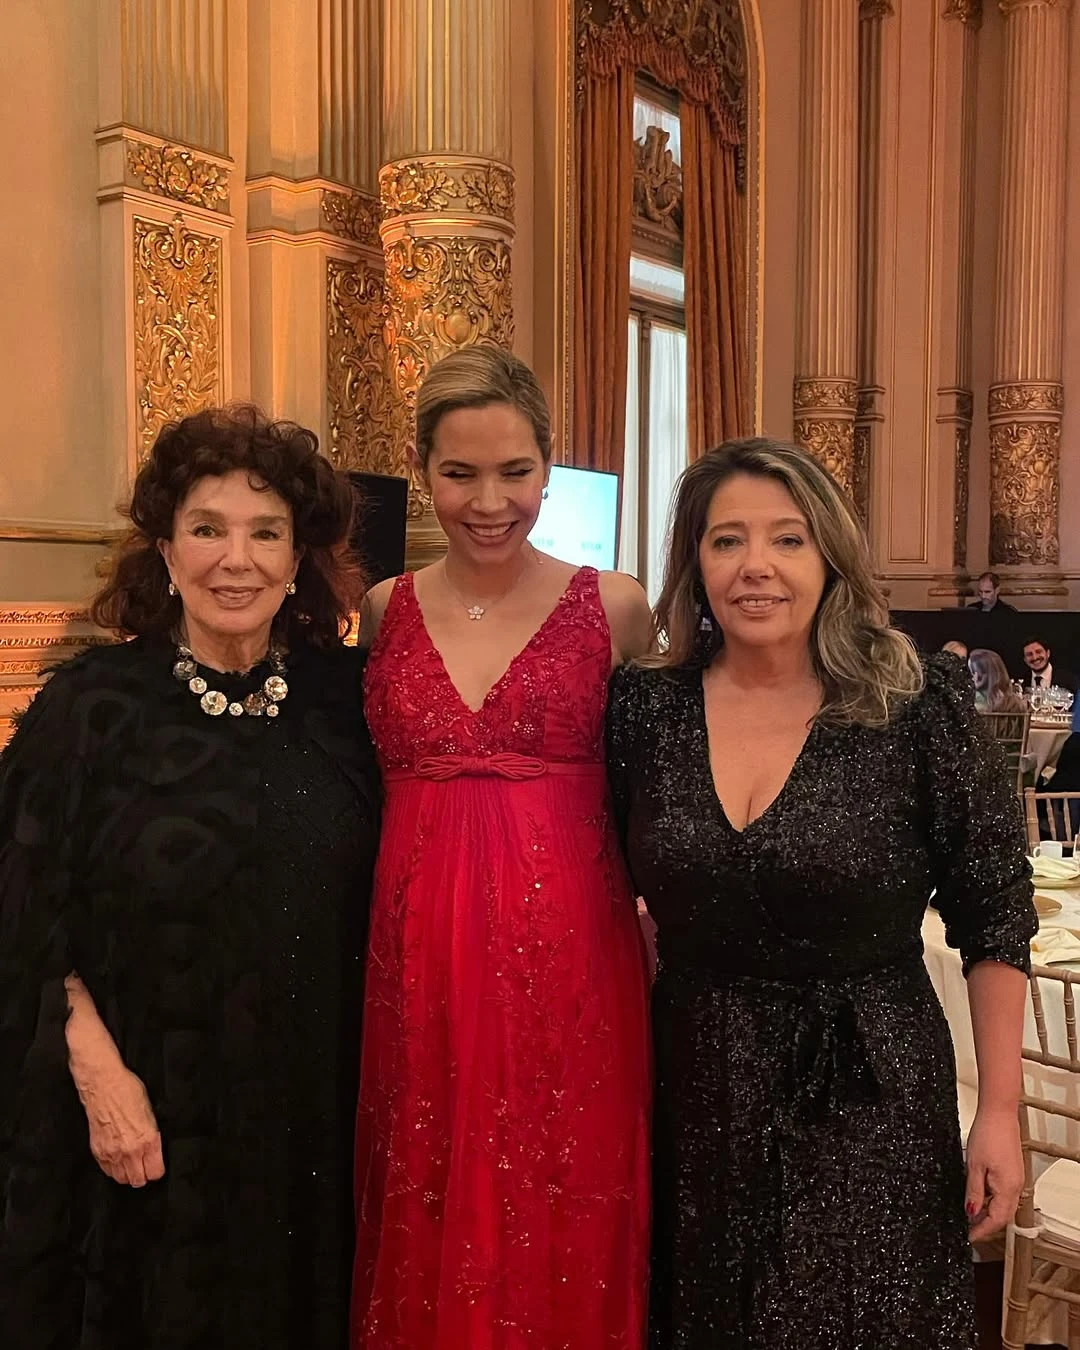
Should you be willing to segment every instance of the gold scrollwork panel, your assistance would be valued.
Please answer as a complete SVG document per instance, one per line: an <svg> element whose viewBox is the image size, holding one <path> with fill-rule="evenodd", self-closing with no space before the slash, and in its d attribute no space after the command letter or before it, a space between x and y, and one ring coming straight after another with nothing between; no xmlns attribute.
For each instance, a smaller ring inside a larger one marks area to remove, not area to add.
<svg viewBox="0 0 1080 1350"><path fill-rule="evenodd" d="M223 358L221 340L222 242L218 237L189 230L179 213L169 223L134 217L134 354L138 456L144 459L163 425L223 400Z"/></svg>
<svg viewBox="0 0 1080 1350"><path fill-rule="evenodd" d="M858 405L858 390L854 381L841 379L801 378L796 380L794 388L794 407L796 412L811 410L835 410L856 412Z"/></svg>
<svg viewBox="0 0 1080 1350"><path fill-rule="evenodd" d="M855 427L853 421L816 416L795 418L794 429L796 442L814 456L848 494L854 494L855 484Z"/></svg>
<svg viewBox="0 0 1080 1350"><path fill-rule="evenodd" d="M1054 421L1017 421L991 426L991 563L995 565L1057 565L1059 560L1058 518L1060 441L1060 426Z"/></svg>
<svg viewBox="0 0 1080 1350"><path fill-rule="evenodd" d="M505 241L478 237L424 238L405 236L386 245L387 320L385 337L390 354L392 383L397 396L398 444L405 451L415 443L413 426L417 388L431 365L451 349L485 342L510 348L513 340L513 322L510 247ZM420 484L414 480L409 512L418 516L430 505Z"/></svg>
<svg viewBox="0 0 1080 1350"><path fill-rule="evenodd" d="M385 337L385 295L382 275L360 262L348 262L331 258L327 260L327 403L330 457L339 467L395 476L406 475L405 453L395 438L394 402L388 376L388 358Z"/></svg>

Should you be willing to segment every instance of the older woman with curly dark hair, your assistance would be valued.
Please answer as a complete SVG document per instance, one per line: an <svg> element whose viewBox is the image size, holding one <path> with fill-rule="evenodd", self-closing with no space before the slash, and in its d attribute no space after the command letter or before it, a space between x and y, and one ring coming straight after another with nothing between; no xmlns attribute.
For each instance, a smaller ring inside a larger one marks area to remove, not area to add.
<svg viewBox="0 0 1080 1350"><path fill-rule="evenodd" d="M163 430L135 483L128 531L92 609L99 623L132 640L95 649L53 672L0 760L0 1318L6 1350L287 1350L336 1350L345 1344L352 1251L351 1150L358 1058L362 947L378 817L377 778L360 706L361 656L341 642L361 584L347 552L352 488L320 454L312 433L242 407L201 412Z"/></svg>

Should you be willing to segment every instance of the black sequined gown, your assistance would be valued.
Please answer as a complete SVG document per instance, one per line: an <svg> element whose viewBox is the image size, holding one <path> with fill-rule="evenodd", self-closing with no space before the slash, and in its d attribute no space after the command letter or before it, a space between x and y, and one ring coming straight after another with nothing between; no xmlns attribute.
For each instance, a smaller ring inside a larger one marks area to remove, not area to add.
<svg viewBox="0 0 1080 1350"><path fill-rule="evenodd" d="M289 692L277 719L204 715L190 691L171 677L171 649L137 642L94 652L59 670L35 701L0 762L0 1344L7 1350L345 1350L353 1239L351 1166L362 990L362 952L378 819L377 776L361 712L361 661L356 651L302 652L289 659ZM167 1177L139 1191L116 1184L99 1171L88 1150L86 1117L73 1089L65 1058L63 974L74 967L83 977L128 1066L144 1080L162 1132ZM248 691L252 682L204 674L227 693Z"/></svg>
<svg viewBox="0 0 1080 1350"><path fill-rule="evenodd" d="M700 673L626 669L616 673L608 712L611 784L634 878L658 927L659 970L653 999L657 1075L651 1347L658 1350L966 1350L975 1345L952 1041L921 959L920 923L931 892L967 964L990 958L1025 968L1035 921L1019 808L996 750L980 729L966 672L949 656L928 662L927 687L885 730L814 728L780 796L741 834L728 823L716 796L710 771Z"/></svg>

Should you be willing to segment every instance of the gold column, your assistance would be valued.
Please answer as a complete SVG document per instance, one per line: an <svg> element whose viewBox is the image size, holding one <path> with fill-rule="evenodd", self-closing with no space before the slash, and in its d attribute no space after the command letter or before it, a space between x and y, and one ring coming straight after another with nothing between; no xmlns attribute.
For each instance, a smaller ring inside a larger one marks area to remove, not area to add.
<svg viewBox="0 0 1080 1350"><path fill-rule="evenodd" d="M797 342L794 393L794 432L796 441L814 454L849 491L855 486L856 338L857 288L856 253L856 111L859 97L858 42L859 8L849 0L804 0L802 14L800 209Z"/></svg>
<svg viewBox="0 0 1080 1350"><path fill-rule="evenodd" d="M1060 432L1063 407L1062 365L1068 68L1070 0L999 0L1005 23L1004 124L993 370L989 399L991 458L991 565L1021 569L1008 589L1014 594L1052 596L1066 593L1060 573L1058 529Z"/></svg>
<svg viewBox="0 0 1080 1350"><path fill-rule="evenodd" d="M881 226L880 181L881 141L881 76L882 20L895 14L891 0L860 0L858 48L858 152L857 187L858 254L857 271L857 404L854 430L851 489L862 519L869 522L871 465L884 416L885 390L878 379L879 245Z"/></svg>
<svg viewBox="0 0 1080 1350"><path fill-rule="evenodd" d="M386 333L396 411L396 434L404 449L413 446L416 391L429 366L449 351L478 341L510 346L513 336L510 253L513 236L514 178L510 163L510 0L396 0L384 43L384 163L379 175L387 297ZM442 537L419 483L414 480L410 497L409 565L418 565L441 553Z"/></svg>
<svg viewBox="0 0 1080 1350"><path fill-rule="evenodd" d="M941 143L948 162L957 165L958 177L949 176L950 191L941 205L947 265L940 270L941 315L938 324L940 351L937 386L936 442L943 470L951 459L951 473L939 480L942 493L952 490L951 565L940 572L928 595L939 602L957 603L970 593L967 573L970 457L974 402L972 387L972 327L975 213L978 33L982 20L983 0L946 0L940 32L943 71Z"/></svg>

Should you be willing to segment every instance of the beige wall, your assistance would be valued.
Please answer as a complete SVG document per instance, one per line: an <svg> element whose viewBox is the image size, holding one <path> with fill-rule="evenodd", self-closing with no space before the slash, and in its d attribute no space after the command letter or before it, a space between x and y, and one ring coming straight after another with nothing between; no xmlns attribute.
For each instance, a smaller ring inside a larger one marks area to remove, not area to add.
<svg viewBox="0 0 1080 1350"><path fill-rule="evenodd" d="M0 164L0 180L5 184L5 227L0 233L0 275L4 280L4 304L0 308L0 402L5 410L7 442L0 460L0 537L14 521L62 532L70 526L99 526L110 519L120 485L102 443L101 365L97 182L93 135L96 122L96 0L69 0L62 5L40 2L19 5L17 26L5 14L5 38L0 48ZM10 542L0 538L0 597L59 599L90 584L97 549Z"/></svg>

